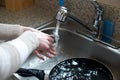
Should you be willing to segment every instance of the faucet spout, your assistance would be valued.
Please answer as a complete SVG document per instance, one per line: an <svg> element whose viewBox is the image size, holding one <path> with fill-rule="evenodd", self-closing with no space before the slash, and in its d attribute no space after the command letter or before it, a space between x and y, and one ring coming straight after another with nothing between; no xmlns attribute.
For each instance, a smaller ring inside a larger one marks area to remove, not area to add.
<svg viewBox="0 0 120 80"><path fill-rule="evenodd" d="M68 14L68 9L65 7L63 6L62 5L58 11L57 16L56 14L56 19L61 22L65 22L66 19Z"/></svg>

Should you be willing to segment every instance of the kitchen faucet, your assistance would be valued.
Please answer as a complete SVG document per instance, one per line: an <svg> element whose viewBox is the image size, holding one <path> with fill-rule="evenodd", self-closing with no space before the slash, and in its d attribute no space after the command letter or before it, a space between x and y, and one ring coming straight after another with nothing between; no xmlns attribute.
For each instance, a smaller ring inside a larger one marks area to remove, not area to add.
<svg viewBox="0 0 120 80"><path fill-rule="evenodd" d="M93 25L94 29L95 27L97 31L97 38L100 39L101 38L102 26L101 28L102 24L102 20L103 14L103 10L102 6L101 6L96 2L98 1L91 1L94 6L96 10L96 15Z"/></svg>
<svg viewBox="0 0 120 80"><path fill-rule="evenodd" d="M67 9L64 5L64 0L60 0L60 8L58 10L56 17L57 21L64 22L65 22L67 18L69 18L80 24L85 28L91 33L93 34L91 35L95 35L93 36L99 39L100 39L101 31L102 31L101 24L102 19L103 9L96 1L91 1L94 6L96 10L96 15L93 26L95 29L96 30L92 30L89 26L88 27L86 23L82 21L78 18L71 14L70 10Z"/></svg>
<svg viewBox="0 0 120 80"><path fill-rule="evenodd" d="M62 6L61 6L57 13L56 18L57 20L61 22L65 22L66 19L68 15L68 11L66 7Z"/></svg>
<svg viewBox="0 0 120 80"><path fill-rule="evenodd" d="M65 6L64 8L64 0L59 0L60 9L59 7L56 17L57 21L64 22L65 22L66 19L68 15L68 10Z"/></svg>

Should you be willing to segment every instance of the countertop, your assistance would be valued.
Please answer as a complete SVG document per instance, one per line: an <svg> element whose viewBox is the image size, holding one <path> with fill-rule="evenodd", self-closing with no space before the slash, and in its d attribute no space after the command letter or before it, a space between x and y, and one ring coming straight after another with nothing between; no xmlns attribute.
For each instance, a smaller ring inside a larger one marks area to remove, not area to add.
<svg viewBox="0 0 120 80"><path fill-rule="evenodd" d="M0 23L14 24L18 24L26 26L35 27L40 25L54 18L53 17L53 16L50 15L46 13L44 13L44 9L42 12L42 9L38 8L40 7L34 6L29 8L16 12L11 12L6 10L5 8L1 7L0 8Z"/></svg>

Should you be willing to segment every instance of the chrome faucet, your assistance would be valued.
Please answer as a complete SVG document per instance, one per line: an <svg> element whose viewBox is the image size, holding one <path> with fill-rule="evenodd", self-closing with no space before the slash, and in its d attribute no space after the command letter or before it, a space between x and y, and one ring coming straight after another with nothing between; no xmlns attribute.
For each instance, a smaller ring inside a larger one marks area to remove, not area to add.
<svg viewBox="0 0 120 80"><path fill-rule="evenodd" d="M66 7L62 6L61 6L58 11L56 17L57 20L61 22L65 22L66 19L68 15L68 11Z"/></svg>
<svg viewBox="0 0 120 80"><path fill-rule="evenodd" d="M102 26L102 22L103 18L102 20L103 14L103 10L102 6L100 6L98 2L96 0L94 1L94 0L90 2L94 5L94 6L96 10L96 16L94 20L93 27L96 29L97 33L96 31L96 36L99 40L101 38Z"/></svg>
<svg viewBox="0 0 120 80"><path fill-rule="evenodd" d="M93 34L91 35L95 35L93 36L99 39L100 39L101 29L101 23L100 23L102 19L103 9L96 1L91 1L91 2L94 6L96 10L96 16L94 21L93 26L95 29L96 30L93 30L84 22L70 13L71 11L66 8L67 7L61 6L60 7L57 13L56 17L57 21L64 22L65 22L67 18L69 18L80 24L90 32Z"/></svg>
<svg viewBox="0 0 120 80"><path fill-rule="evenodd" d="M56 17L57 21L64 22L65 22L67 18L70 18L78 23L82 25L88 30L92 32L93 30L88 27L87 24L86 24L82 21L76 17L71 14L70 11L71 10L69 10L65 7L64 6L60 6L60 8L58 10Z"/></svg>

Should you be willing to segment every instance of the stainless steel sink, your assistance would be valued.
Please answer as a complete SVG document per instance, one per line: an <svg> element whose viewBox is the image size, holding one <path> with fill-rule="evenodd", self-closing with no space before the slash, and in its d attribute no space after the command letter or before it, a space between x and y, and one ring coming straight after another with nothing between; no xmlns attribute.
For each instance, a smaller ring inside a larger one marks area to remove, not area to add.
<svg viewBox="0 0 120 80"><path fill-rule="evenodd" d="M63 28L61 28L59 33L60 37L59 44L57 50L57 54L54 58L50 59L46 58L46 60L44 61L39 60L36 56L32 55L31 55L22 67L26 68L30 68L39 69L45 70L46 74L45 80L48 80L48 76L50 71L55 65L64 60L72 58L87 58L95 60L100 62L104 64L111 72L113 76L114 80L120 80L120 52L116 50L115 52L114 49L113 49L101 44L95 43L92 39L88 38L85 36L74 32ZM54 29L56 28L53 27L51 28L45 28L40 31L42 31L49 34L52 34ZM22 78L19 80L38 80L36 79L32 77L33 78L26 78L28 79Z"/></svg>

